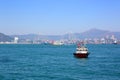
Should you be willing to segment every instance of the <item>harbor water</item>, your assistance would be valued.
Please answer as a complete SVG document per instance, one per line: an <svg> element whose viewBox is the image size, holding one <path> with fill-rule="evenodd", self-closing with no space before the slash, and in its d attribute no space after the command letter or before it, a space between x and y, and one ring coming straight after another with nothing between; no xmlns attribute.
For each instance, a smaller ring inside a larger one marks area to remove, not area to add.
<svg viewBox="0 0 120 80"><path fill-rule="evenodd" d="M86 58L83 59L75 58L73 55L76 49L76 45L68 45L56 46L50 45L30 44L0 44L0 80L120 80L120 45L108 44L88 44L87 46L90 53L90 55L85 59Z"/></svg>

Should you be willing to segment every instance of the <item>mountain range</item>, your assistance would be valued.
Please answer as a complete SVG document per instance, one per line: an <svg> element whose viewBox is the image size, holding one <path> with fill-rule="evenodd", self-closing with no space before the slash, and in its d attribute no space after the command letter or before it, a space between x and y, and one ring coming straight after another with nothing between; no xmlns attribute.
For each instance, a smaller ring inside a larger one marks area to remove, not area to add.
<svg viewBox="0 0 120 80"><path fill-rule="evenodd" d="M120 32L113 32L105 30L95 29L90 29L90 30L80 33L70 33L62 35L42 35L34 34L20 35L11 35L11 37L15 37L16 36L20 38L20 39L24 39L37 40L42 39L49 40L53 40L68 39L79 39L92 38L90 39L97 38L103 38L107 36L109 36L109 37L113 35L116 37L114 38L120 39Z"/></svg>
<svg viewBox="0 0 120 80"><path fill-rule="evenodd" d="M120 39L120 32L113 32L105 30L95 29L91 29L82 33L79 33L76 35L80 38L93 38L91 39L96 38L105 38L107 36L111 37L113 35L116 37L114 38Z"/></svg>
<svg viewBox="0 0 120 80"><path fill-rule="evenodd" d="M109 36L109 37L113 35L116 37L114 38L120 39L120 32L113 32L105 30L95 29L90 29L90 30L80 33L70 33L62 35L43 35L33 34L19 35L9 35L9 36L2 33L0 33L0 42L3 41L9 41L13 40L14 37L19 37L17 38L22 39L37 40L53 40L68 39L79 39L92 38L90 39L97 38L103 38L107 36Z"/></svg>

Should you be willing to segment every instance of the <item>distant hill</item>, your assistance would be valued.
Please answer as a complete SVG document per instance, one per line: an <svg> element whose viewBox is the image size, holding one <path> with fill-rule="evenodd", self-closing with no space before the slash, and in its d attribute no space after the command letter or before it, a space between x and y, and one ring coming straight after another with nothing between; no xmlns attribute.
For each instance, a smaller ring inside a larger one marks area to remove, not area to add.
<svg viewBox="0 0 120 80"><path fill-rule="evenodd" d="M9 36L2 33L0 33L0 42L5 42L9 41L9 42L13 40L13 38Z"/></svg>
<svg viewBox="0 0 120 80"><path fill-rule="evenodd" d="M77 38L85 39L86 38L92 38L90 39L97 38L102 38L106 36L106 35L110 33L111 32L103 30L95 29L91 29L82 33L75 33L74 36L75 34Z"/></svg>
<svg viewBox="0 0 120 80"><path fill-rule="evenodd" d="M79 38L101 38L108 36L112 36L113 34L116 38L120 39L120 32L113 32L105 30L95 29L91 29L82 33L80 33L78 34ZM82 36L83 37L81 37L81 36Z"/></svg>
<svg viewBox="0 0 120 80"><path fill-rule="evenodd" d="M27 34L25 35L11 35L11 37L16 37L16 36L20 38L18 39L24 39L37 40L41 39L46 40L57 40L61 39L61 36L59 35L44 35L32 34Z"/></svg>
<svg viewBox="0 0 120 80"><path fill-rule="evenodd" d="M68 39L79 39L92 38L90 39L97 38L103 38L107 36L112 36L113 34L116 38L120 39L120 32L113 32L105 30L95 29L91 29L82 33L73 33L62 35L40 35L34 34L20 35L12 35L12 37L15 37L16 36L20 38L21 39L25 39L36 40L40 39L53 40Z"/></svg>

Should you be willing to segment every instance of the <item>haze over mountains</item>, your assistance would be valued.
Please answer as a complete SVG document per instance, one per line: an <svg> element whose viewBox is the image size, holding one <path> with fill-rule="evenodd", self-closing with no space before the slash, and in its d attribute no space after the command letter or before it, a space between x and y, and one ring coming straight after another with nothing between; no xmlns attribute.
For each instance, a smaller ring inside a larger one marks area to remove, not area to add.
<svg viewBox="0 0 120 80"><path fill-rule="evenodd" d="M105 30L95 29L91 29L82 33L80 33L78 34L79 38L81 36L83 36L83 38L102 38L108 36L112 36L113 35L118 39L120 39L120 32L113 32Z"/></svg>
<svg viewBox="0 0 120 80"><path fill-rule="evenodd" d="M20 39L25 39L36 40L40 40L38 39L42 40L40 39L45 40L53 40L68 39L79 39L92 38L90 39L97 38L103 38L107 36L112 36L113 35L118 39L120 39L120 32L113 32L105 30L95 29L91 29L82 33L70 33L62 35L43 35L33 34L19 35L10 35L8 36L1 33L0 36L0 41L8 41L13 40L14 37L18 37Z"/></svg>

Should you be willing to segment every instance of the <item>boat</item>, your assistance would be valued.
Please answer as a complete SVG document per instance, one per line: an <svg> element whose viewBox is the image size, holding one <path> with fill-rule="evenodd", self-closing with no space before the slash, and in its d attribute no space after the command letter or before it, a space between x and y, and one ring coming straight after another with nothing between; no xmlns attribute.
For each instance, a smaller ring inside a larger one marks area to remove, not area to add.
<svg viewBox="0 0 120 80"><path fill-rule="evenodd" d="M117 43L116 39L113 43L113 44L117 44Z"/></svg>
<svg viewBox="0 0 120 80"><path fill-rule="evenodd" d="M85 46L82 42L82 44L79 43L77 46L76 51L77 52L73 53L74 56L78 58L88 58L89 52L88 53L88 48L86 47Z"/></svg>
<svg viewBox="0 0 120 80"><path fill-rule="evenodd" d="M60 41L55 41L51 44L56 45L64 45L64 43Z"/></svg>

